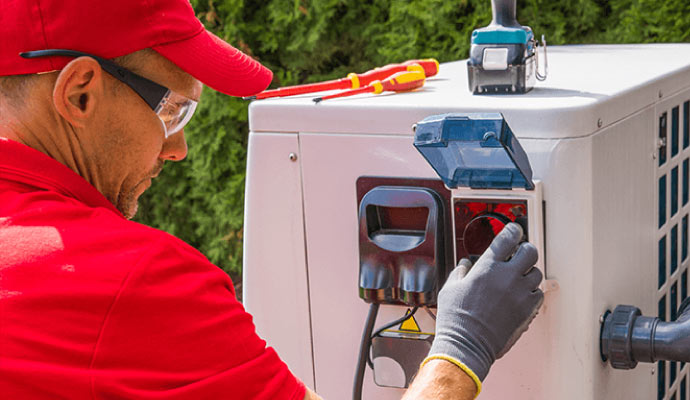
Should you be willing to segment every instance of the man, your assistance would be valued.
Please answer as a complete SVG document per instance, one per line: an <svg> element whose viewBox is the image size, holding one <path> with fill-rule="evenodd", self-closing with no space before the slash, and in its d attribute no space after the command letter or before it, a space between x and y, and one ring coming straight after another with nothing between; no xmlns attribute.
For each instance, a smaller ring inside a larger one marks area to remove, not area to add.
<svg viewBox="0 0 690 400"><path fill-rule="evenodd" d="M251 318L237 301L229 278L193 248L165 233L127 220L136 214L137 200L161 170L165 161L181 161L187 154L183 129L200 99L202 83L229 95L246 96L265 90L271 79L271 72L205 30L186 0L124 0L108 2L69 0L20 1L4 0L0 17L0 203L0 397L12 399L94 398L255 399L315 399L319 397L294 377L275 352L256 335ZM464 263L452 273L439 296L436 340L406 398L474 398L493 361L506 352L528 325L542 301L534 246L520 242L522 230L511 223L470 271Z"/></svg>

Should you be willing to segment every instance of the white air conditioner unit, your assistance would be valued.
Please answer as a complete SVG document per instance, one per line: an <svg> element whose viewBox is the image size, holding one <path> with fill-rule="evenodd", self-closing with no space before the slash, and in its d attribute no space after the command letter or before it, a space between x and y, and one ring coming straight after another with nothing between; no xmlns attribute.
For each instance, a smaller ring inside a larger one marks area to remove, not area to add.
<svg viewBox="0 0 690 400"><path fill-rule="evenodd" d="M365 95L314 103L309 96L257 101L251 103L246 195L243 298L247 309L254 317L258 332L276 350L298 377L328 400L349 399L368 305L360 297L359 201L373 187L425 187L438 193L445 211L445 264L456 263L462 247L456 206L474 202L523 204L529 220L530 239L540 250L539 266L557 286L547 287L543 309L514 348L491 368L479 399L578 399L687 399L689 366L671 362L641 365L631 371L616 371L602 361L599 348L600 316L618 304L635 304L646 314L671 319L682 299L688 296L688 242L690 131L690 45L608 45L549 47L549 78L524 95L472 95L468 89L466 61L448 63L419 91L400 94ZM414 146L413 125L429 116L449 113L501 113L525 152L536 183L534 190L463 188L447 190L433 168ZM378 385L370 368L365 375L363 399L399 399L404 390ZM405 315L408 305L382 304L376 326ZM434 322L429 312L418 310L415 322L422 333L434 333Z"/></svg>

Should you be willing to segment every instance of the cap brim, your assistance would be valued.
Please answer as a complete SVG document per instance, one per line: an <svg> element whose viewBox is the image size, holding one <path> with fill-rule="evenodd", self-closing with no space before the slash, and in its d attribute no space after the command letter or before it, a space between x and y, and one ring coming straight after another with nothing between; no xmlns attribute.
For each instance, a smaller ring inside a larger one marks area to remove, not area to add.
<svg viewBox="0 0 690 400"><path fill-rule="evenodd" d="M153 47L153 49L174 63L183 70L213 89L231 96L252 96L265 90L271 82L273 75L271 71L252 58L230 45L207 30L202 30L199 34L187 39Z"/></svg>

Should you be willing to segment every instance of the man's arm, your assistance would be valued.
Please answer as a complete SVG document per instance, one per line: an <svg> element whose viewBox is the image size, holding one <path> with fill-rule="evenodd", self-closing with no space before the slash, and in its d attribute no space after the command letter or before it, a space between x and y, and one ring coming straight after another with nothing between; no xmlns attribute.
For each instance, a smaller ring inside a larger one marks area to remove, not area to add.
<svg viewBox="0 0 690 400"><path fill-rule="evenodd" d="M401 400L467 400L471 400L475 398L477 392L477 388L474 381L464 372L459 368L448 361L435 359L425 364L420 370L412 384Z"/></svg>
<svg viewBox="0 0 690 400"><path fill-rule="evenodd" d="M401 400L472 400L476 396L477 390L475 383L469 376L456 366L449 362L442 360L431 360L421 368L414 381ZM323 400L318 394L307 388L304 400Z"/></svg>
<svg viewBox="0 0 690 400"><path fill-rule="evenodd" d="M431 360L421 368L414 381L401 400L470 400L474 399L477 390L474 381L466 374L456 366L449 362L442 360ZM308 388L303 400L322 400L322 398Z"/></svg>
<svg viewBox="0 0 690 400"><path fill-rule="evenodd" d="M312 389L307 388L305 395L304 400L323 400L321 397L311 390Z"/></svg>
<svg viewBox="0 0 690 400"><path fill-rule="evenodd" d="M195 399L226 397L257 400L303 399L305 388L276 354L256 333L251 317L235 298L229 277L194 249L169 235L160 233L159 241L151 241L129 273L102 324L101 333L93 354L90 371L93 398L142 398Z"/></svg>

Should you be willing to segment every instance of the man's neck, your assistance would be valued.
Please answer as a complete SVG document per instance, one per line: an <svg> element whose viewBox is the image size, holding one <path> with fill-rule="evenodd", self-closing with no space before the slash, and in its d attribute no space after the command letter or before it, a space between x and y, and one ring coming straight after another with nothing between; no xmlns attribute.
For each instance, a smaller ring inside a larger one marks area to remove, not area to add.
<svg viewBox="0 0 690 400"><path fill-rule="evenodd" d="M26 145L45 154L71 169L98 188L98 182L94 182L94 178L87 167L85 158L81 155L85 154L76 136L73 128L63 120L59 116L48 104L32 104L30 108L26 105L24 110L17 110L10 106L0 103L0 109L5 111L0 118L0 136Z"/></svg>

